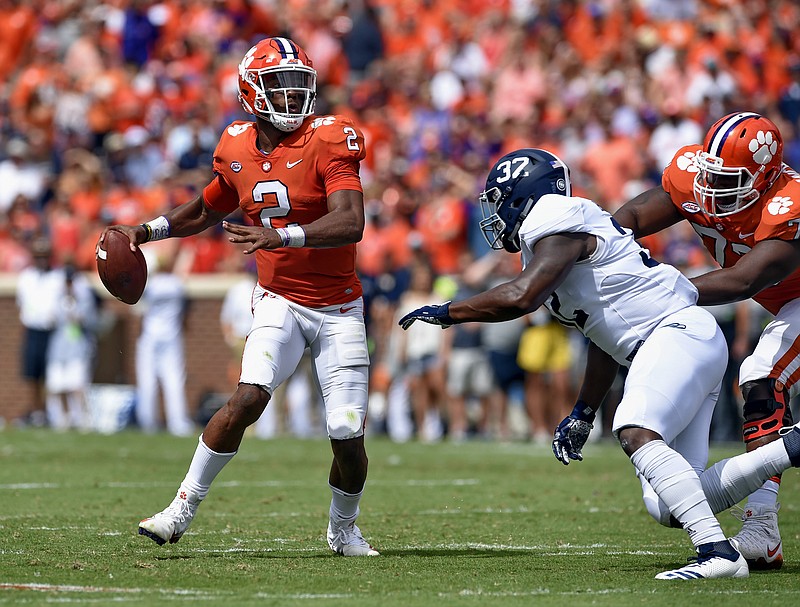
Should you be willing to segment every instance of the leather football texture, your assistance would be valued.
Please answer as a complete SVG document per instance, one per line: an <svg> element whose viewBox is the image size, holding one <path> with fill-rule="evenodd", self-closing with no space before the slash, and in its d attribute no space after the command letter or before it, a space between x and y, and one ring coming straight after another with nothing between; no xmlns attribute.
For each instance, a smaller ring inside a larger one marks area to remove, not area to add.
<svg viewBox="0 0 800 607"><path fill-rule="evenodd" d="M139 301L145 288L147 277L147 265L140 248L136 248L135 252L130 250L130 242L127 236L121 232L112 230L107 233L103 242L97 249L96 256L98 274L103 284L112 295L124 303L132 305Z"/></svg>

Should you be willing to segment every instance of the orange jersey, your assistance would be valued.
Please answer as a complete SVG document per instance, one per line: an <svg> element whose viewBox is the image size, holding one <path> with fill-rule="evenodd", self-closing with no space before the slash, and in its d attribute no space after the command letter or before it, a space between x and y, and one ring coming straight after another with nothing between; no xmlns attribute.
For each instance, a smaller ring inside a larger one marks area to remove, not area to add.
<svg viewBox="0 0 800 607"><path fill-rule="evenodd" d="M800 239L800 175L784 163L782 173L773 186L753 205L735 214L717 218L706 215L695 201L693 190L694 178L698 171L693 159L703 148L699 145L689 145L680 149L662 175L662 187L668 193L679 212L688 220L711 254L722 267L731 267L757 243L764 240L777 239L790 241ZM788 302L800 297L800 268L782 281L758 293L753 299L774 315Z"/></svg>
<svg viewBox="0 0 800 607"><path fill-rule="evenodd" d="M328 213L327 197L334 192L344 190L362 191L358 170L365 153L363 135L348 118L341 116L325 116L307 118L299 129L284 140L268 155L257 148L257 130L254 122L234 122L224 130L214 155L213 167L218 178L206 187L203 194L205 203L210 209L231 213L239 206L255 224L273 228L309 224ZM356 244L331 248L285 248L255 251L259 283L265 288L301 305L317 308L349 302L362 295L362 289L355 270Z"/></svg>

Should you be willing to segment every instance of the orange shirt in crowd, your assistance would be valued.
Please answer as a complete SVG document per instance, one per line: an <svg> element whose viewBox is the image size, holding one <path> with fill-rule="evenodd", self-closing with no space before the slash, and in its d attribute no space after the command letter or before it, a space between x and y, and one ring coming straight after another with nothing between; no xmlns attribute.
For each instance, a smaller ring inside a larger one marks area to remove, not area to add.
<svg viewBox="0 0 800 607"><path fill-rule="evenodd" d="M633 139L626 137L615 137L591 146L587 149L583 159L583 169L590 174L596 185L598 196L597 203L610 211L620 204L625 201L624 186L629 180L639 178L643 169L643 163L641 151Z"/></svg>
<svg viewBox="0 0 800 607"><path fill-rule="evenodd" d="M0 82L6 82L14 69L19 63L21 57L33 38L38 28L37 23L37 15L34 9L21 2L19 6L8 6L0 9L0 54Z"/></svg>
<svg viewBox="0 0 800 607"><path fill-rule="evenodd" d="M434 271L438 274L455 274L460 270L459 259L466 246L465 232L466 228L466 214L461 200L450 195L442 194L430 199L428 203L420 207L415 221L416 227L423 239L423 247L427 253Z"/></svg>

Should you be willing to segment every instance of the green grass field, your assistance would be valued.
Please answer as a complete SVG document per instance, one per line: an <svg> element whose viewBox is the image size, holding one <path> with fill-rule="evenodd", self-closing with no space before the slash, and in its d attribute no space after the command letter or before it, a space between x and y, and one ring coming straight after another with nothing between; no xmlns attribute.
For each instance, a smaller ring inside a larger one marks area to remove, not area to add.
<svg viewBox="0 0 800 607"><path fill-rule="evenodd" d="M135 534L138 520L167 506L184 474L196 441L128 432L111 436L49 433L41 430L0 431L0 604L41 605L57 603L149 605L199 603L210 605L341 605L410 606L621 605L676 606L785 605L800 595L800 491L795 470L784 475L781 524L786 562L779 572L752 574L749 579L670 582L653 580L657 572L683 564L692 551L685 532L659 527L645 512L632 466L616 444L601 442L585 448L586 461L563 467L546 448L521 443L395 444L381 438L369 438L370 476L359 523L366 537L383 555L376 558L345 559L330 552L324 538L330 494L326 482L331 450L325 440L282 439L266 442L247 437L239 454L220 475L190 529L178 544L162 546ZM725 531L733 535L740 524L726 512L720 515ZM736 445L712 451L713 460L736 453Z"/></svg>

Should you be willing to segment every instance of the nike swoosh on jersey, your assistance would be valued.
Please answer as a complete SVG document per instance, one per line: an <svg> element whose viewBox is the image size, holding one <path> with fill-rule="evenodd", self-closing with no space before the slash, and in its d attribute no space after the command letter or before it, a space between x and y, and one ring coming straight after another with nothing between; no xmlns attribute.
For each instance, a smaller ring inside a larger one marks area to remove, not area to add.
<svg viewBox="0 0 800 607"><path fill-rule="evenodd" d="M739 233L738 235L740 239L745 239L750 237L754 235L754 232L749 233L745 234L740 232Z"/></svg>
<svg viewBox="0 0 800 607"><path fill-rule="evenodd" d="M288 162L287 160L286 167L289 169L293 168L295 166L303 161L303 159L299 159L299 160L292 162Z"/></svg>
<svg viewBox="0 0 800 607"><path fill-rule="evenodd" d="M344 314L356 308L357 306L353 305L355 306L350 306L348 307L344 306L340 307L340 313Z"/></svg>

